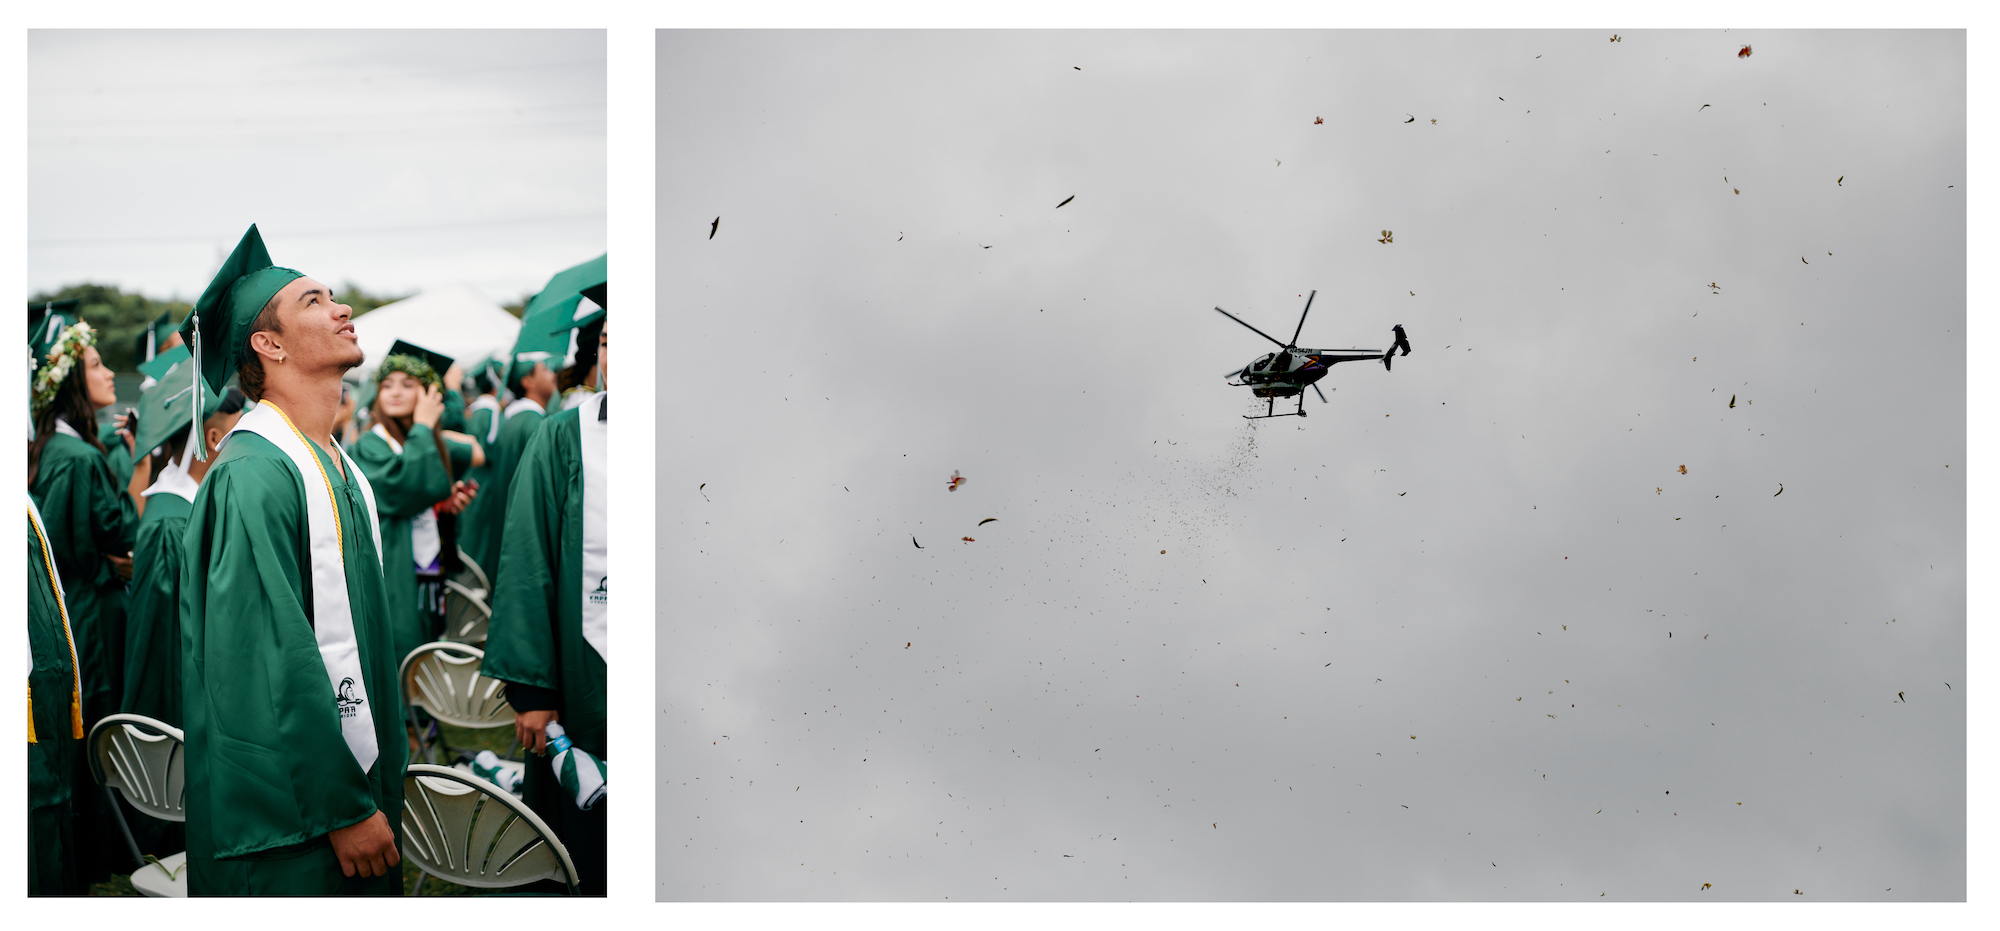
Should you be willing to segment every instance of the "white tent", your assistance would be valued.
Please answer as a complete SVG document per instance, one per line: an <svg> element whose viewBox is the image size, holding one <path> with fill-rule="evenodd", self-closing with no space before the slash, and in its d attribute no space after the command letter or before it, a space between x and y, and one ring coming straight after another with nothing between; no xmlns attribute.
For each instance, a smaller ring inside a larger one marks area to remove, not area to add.
<svg viewBox="0 0 2000 931"><path fill-rule="evenodd" d="M469 365L488 355L506 355L515 343L521 321L470 287L459 283L383 306L354 320L358 343L367 356L361 368L351 371L350 379L368 380L398 338Z"/></svg>

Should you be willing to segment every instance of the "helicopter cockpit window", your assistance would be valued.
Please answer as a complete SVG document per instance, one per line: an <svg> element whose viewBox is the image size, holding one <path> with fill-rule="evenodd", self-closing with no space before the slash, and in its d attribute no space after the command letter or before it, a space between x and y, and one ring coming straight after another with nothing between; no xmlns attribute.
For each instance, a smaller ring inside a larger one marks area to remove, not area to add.
<svg viewBox="0 0 2000 931"><path fill-rule="evenodd" d="M1258 360L1253 366L1253 370L1258 371L1263 371L1268 367L1274 358L1273 354L1266 354L1258 359Z"/></svg>

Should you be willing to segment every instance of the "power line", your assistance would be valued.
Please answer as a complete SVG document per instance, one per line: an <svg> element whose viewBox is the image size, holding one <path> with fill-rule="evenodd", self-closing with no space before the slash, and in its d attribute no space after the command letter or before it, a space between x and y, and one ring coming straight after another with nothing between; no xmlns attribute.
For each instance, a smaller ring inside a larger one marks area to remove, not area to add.
<svg viewBox="0 0 2000 931"><path fill-rule="evenodd" d="M485 131L537 130L546 128L606 124L606 116L561 120L494 123L441 127L415 132L393 127L379 127L323 132L306 138L316 144L401 144L424 139L462 141L467 134ZM232 134L222 133L160 134L133 136L72 135L67 138L29 138L29 146L76 146L171 142L204 146L271 143L300 144L301 132Z"/></svg>
<svg viewBox="0 0 2000 931"><path fill-rule="evenodd" d="M574 111L604 107L604 100L585 103L565 103L502 107L409 111L370 111L341 114L315 114L314 123L338 123L343 120L376 118L391 119L483 114L519 114L531 111L559 110ZM294 115L267 117L248 117L233 115L213 117L170 117L138 118L116 117L88 119L32 119L28 121L30 128L41 126L109 125L122 126L145 124L163 124L184 125L200 123L225 123L235 125L269 123L299 124L299 118Z"/></svg>
<svg viewBox="0 0 2000 931"><path fill-rule="evenodd" d="M320 231L291 231L276 227L273 236L289 240L323 238L483 226L509 225L603 218L606 212L597 212L440 222L436 223ZM231 234L45 239L28 239L29 246L81 246L85 245L223 241L240 234Z"/></svg>
<svg viewBox="0 0 2000 931"><path fill-rule="evenodd" d="M39 94L72 93L100 93L106 91L175 91L199 88L232 88L313 85L360 82L369 83L380 80L436 75L504 71L523 71L587 65L606 66L606 58L596 58L515 65L492 65L369 74L324 76L286 80L227 81L174 84L154 83L131 85L79 85L68 87L29 87L29 97Z"/></svg>

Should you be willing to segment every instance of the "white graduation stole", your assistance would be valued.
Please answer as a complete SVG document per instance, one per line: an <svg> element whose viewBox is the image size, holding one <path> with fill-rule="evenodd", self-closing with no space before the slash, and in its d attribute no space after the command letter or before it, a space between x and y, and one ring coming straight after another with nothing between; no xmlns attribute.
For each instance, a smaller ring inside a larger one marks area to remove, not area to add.
<svg viewBox="0 0 2000 931"><path fill-rule="evenodd" d="M467 407L466 414L469 419L472 412L480 410L489 410L493 413L487 433L486 444L491 444L497 442L498 433L503 419L499 402L493 395L481 394L472 401Z"/></svg>
<svg viewBox="0 0 2000 931"><path fill-rule="evenodd" d="M365 773L378 758L379 753L349 600L338 512L332 482L306 440L283 412L267 402L249 406L223 443L239 431L258 434L286 454L299 472L304 485L313 598L315 638L334 694L342 736ZM365 476L343 450L341 454L348 477L360 487L379 561L381 549L374 494Z"/></svg>
<svg viewBox="0 0 2000 931"><path fill-rule="evenodd" d="M441 553L441 537L435 513L432 509L427 508L411 518L411 527L413 560L417 569L422 570L432 568ZM402 445L391 436L383 425L378 423L370 431L386 442L394 454L400 457L403 451Z"/></svg>
<svg viewBox="0 0 2000 931"><path fill-rule="evenodd" d="M517 414L531 410L540 413L546 413L544 407L531 399L523 397L511 402L505 409L500 419L510 419Z"/></svg>
<svg viewBox="0 0 2000 931"><path fill-rule="evenodd" d="M608 529L606 522L608 486L607 462L608 424L598 416L606 401L607 393L598 393L579 409L581 474L583 487L581 577L582 598L581 629L583 638L607 661L608 569Z"/></svg>

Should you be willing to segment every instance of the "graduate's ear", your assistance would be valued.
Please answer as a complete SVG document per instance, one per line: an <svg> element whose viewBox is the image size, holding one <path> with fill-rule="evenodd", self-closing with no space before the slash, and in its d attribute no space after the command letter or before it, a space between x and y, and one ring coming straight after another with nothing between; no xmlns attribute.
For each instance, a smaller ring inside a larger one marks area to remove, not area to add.
<svg viewBox="0 0 2000 931"><path fill-rule="evenodd" d="M214 426L209 426L205 428L203 437L207 454L213 456L217 451L217 447L220 441L227 433L227 429Z"/></svg>
<svg viewBox="0 0 2000 931"><path fill-rule="evenodd" d="M249 340L249 346L252 351L268 364L282 364L286 356L286 351L279 342L280 336L273 330L259 330L252 333Z"/></svg>

